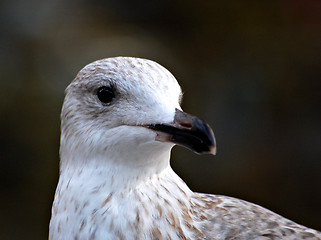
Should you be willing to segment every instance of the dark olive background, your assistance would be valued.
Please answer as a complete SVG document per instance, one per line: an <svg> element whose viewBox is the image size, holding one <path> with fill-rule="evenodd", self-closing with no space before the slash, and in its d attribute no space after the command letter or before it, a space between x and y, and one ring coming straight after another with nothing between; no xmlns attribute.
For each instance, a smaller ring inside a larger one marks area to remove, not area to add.
<svg viewBox="0 0 321 240"><path fill-rule="evenodd" d="M97 59L114 56L136 56L155 60L167 68L176 76L184 91L183 107L185 111L198 116L208 122L215 131L218 147L217 156L199 156L181 147L174 147L171 164L194 191L229 195L257 203L299 223L321 230L321 126L320 122L321 64L321 4L319 0L257 1L203 1L93 0L68 1L56 0L49 1L35 0L2 0L0 4L0 117L0 149L1 153L0 182L0 239L46 239L53 197L58 178L59 156L59 115L65 88L83 66Z"/></svg>

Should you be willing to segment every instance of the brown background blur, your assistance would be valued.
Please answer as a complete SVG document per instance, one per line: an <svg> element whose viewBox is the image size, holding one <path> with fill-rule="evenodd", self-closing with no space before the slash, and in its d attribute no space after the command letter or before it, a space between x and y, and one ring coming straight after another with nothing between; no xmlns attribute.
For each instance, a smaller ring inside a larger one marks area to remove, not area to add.
<svg viewBox="0 0 321 240"><path fill-rule="evenodd" d="M57 0L2 0L0 4L0 77L0 151L1 155L0 170L0 239L46 239L53 197L58 177L59 155L59 116L65 88L83 66L97 59L114 56L137 56L154 60L166 67L176 76L185 93L183 107L185 111L198 116L207 121L213 128L217 138L218 156L198 156L183 148L174 147L172 165L182 178L196 191L229 195L257 203L299 223L321 230L321 126L320 122L321 80L321 4L320 0L256 1L204 1L92 0L69 1Z"/></svg>

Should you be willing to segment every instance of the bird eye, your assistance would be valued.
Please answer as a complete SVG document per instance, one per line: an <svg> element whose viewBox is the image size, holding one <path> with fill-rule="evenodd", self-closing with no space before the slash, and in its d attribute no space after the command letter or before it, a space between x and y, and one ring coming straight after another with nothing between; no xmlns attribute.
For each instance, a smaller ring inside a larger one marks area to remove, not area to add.
<svg viewBox="0 0 321 240"><path fill-rule="evenodd" d="M110 87L103 86L99 88L98 89L97 94L98 98L101 102L106 104L111 102L115 96L114 90Z"/></svg>

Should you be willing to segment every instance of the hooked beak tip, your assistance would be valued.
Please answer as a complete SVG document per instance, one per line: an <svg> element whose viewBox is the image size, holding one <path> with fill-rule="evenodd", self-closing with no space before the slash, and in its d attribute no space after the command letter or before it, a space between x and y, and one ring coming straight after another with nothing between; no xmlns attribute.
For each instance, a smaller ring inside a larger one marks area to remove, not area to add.
<svg viewBox="0 0 321 240"><path fill-rule="evenodd" d="M209 153L212 155L216 155L217 151L216 145L212 146L211 145Z"/></svg>

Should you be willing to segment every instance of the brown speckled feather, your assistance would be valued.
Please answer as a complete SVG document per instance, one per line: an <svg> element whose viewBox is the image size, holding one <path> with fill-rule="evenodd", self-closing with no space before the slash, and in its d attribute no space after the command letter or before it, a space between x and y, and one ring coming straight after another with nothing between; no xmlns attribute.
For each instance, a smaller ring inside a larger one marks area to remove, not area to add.
<svg viewBox="0 0 321 240"><path fill-rule="evenodd" d="M239 199L223 196L204 194L195 193L192 199L192 214L194 221L199 222L206 239L276 239L321 239L321 233L298 224L257 205Z"/></svg>

